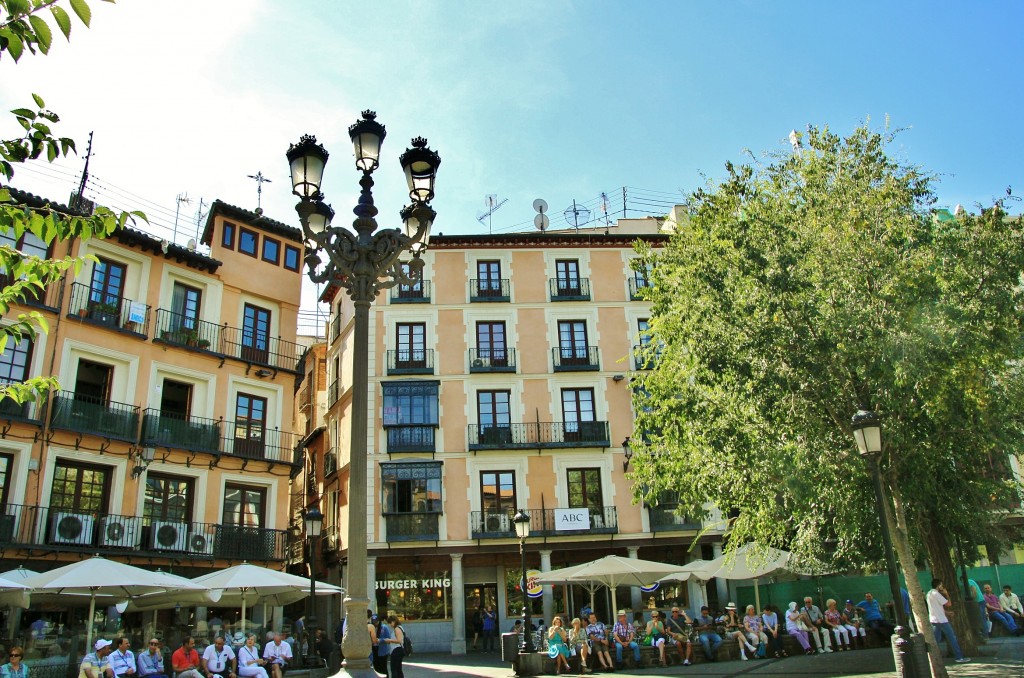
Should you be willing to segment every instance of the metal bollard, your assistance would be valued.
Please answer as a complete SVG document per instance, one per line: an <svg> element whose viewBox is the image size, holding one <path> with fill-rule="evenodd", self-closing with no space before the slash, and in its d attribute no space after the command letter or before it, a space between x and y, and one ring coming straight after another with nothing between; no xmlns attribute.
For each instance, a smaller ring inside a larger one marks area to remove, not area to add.
<svg viewBox="0 0 1024 678"><path fill-rule="evenodd" d="M926 643L923 634L916 633L912 634L909 628L900 626L896 628L894 634L891 639L896 671L896 675L902 678L930 678L930 668L927 653Z"/></svg>

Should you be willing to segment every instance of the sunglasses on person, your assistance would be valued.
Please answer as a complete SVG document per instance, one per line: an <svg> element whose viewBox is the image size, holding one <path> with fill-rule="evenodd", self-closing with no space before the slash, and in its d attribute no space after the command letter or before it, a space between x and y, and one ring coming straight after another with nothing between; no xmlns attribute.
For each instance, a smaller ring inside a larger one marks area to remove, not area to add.
<svg viewBox="0 0 1024 678"><path fill-rule="evenodd" d="M16 653L13 653L9 655L12 658L20 658L24 655Z"/></svg>

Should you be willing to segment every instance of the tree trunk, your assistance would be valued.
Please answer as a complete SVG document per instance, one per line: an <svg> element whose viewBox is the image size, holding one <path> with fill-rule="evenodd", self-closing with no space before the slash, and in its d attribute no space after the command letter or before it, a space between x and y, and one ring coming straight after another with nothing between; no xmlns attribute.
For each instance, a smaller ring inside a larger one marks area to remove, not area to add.
<svg viewBox="0 0 1024 678"><path fill-rule="evenodd" d="M950 545L945 534L935 521L925 518L921 532L932 568L933 577L942 579L946 587L955 614L950 615L950 619L965 657L975 655L978 651L978 633L971 623L965 606L978 604L973 601L966 601L962 584L952 560Z"/></svg>
<svg viewBox="0 0 1024 678"><path fill-rule="evenodd" d="M925 596L919 581L913 552L910 544L906 513L899 494L895 489L892 483L888 483L891 501L886 503L885 517L890 527L893 545L904 573L907 589L911 602L911 611L915 618L917 627L924 636L926 642L932 678L948 678L948 673L945 667L943 656L943 649L938 646L930 623ZM903 601L894 601L894 605L900 605Z"/></svg>

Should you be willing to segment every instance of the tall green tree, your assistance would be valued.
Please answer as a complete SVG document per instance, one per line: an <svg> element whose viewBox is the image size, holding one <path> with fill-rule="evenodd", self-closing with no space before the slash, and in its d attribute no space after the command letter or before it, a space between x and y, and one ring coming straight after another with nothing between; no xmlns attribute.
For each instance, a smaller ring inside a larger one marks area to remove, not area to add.
<svg viewBox="0 0 1024 678"><path fill-rule="evenodd" d="M640 247L642 263L651 267L651 343L655 369L639 374L635 398L637 450L632 462L637 495L654 502L664 490L677 493L681 511L699 515L711 502L729 517L730 544L752 540L792 550L800 557L841 566L860 566L880 560L879 524L868 474L854 444L850 422L858 408L872 409L882 417L885 447L881 461L895 541L921 627L931 636L914 562L920 548L951 569L950 553L916 537L920 525L954 535L970 533L999 541L999 503L1017 490L1002 461L1021 450L1022 430L1014 403L1022 384L1020 368L1024 342L1021 310L1024 257L1020 219L1008 219L1000 202L976 214L935 211L934 176L889 154L894 133L873 131L865 124L844 138L826 129L809 128L798 148L771 153L765 162L726 166L727 178L690 195L687 215L663 251ZM934 651L933 675L946 674Z"/></svg>
<svg viewBox="0 0 1024 678"><path fill-rule="evenodd" d="M29 232L48 245L58 240L83 239L105 237L135 218L146 219L142 212L116 213L101 206L89 214L63 210L56 206L31 207L14 199L10 190L0 185L0 268L8 283L0 291L0 313L8 322L0 326L0 354L6 349L8 341L34 337L48 329L44 316L36 311L19 313L13 318L8 317L13 304L20 304L29 295L37 295L48 285L56 283L69 268L78 271L87 259L69 256L49 259L25 255L13 245ZM47 54L52 44L53 35L50 25L43 17L48 16L66 38L70 39L72 21L67 11L54 0L0 0L0 68L9 68L25 55ZM22 131L19 137L0 140L0 178L10 183L19 164L44 160L51 162L75 151L74 140L54 135L53 126L60 121L57 114L47 109L42 97L33 93L33 107L16 109L11 112ZM38 397L59 386L55 378L39 376L20 383L0 383L0 399L8 398L20 403ZM88 27L92 12L85 0L69 0L68 4L75 15Z"/></svg>

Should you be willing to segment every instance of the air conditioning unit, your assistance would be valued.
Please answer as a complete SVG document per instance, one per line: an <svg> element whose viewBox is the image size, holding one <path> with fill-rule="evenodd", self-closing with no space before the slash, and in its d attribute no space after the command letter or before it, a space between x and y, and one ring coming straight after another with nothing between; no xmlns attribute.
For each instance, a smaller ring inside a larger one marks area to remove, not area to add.
<svg viewBox="0 0 1024 678"><path fill-rule="evenodd" d="M100 520L99 546L106 547L131 548L137 547L138 543L136 532L137 519L117 517L105 517Z"/></svg>
<svg viewBox="0 0 1024 678"><path fill-rule="evenodd" d="M92 515L57 511L52 515L51 532L51 543L55 544L78 545L91 545L92 541L95 519Z"/></svg>
<svg viewBox="0 0 1024 678"><path fill-rule="evenodd" d="M213 534L200 531L193 531L188 538L188 552L201 555L213 555L214 542L214 538Z"/></svg>
<svg viewBox="0 0 1024 678"><path fill-rule="evenodd" d="M484 365L483 360L479 358L477 358L472 361L472 367L477 368L482 368Z"/></svg>
<svg viewBox="0 0 1024 678"><path fill-rule="evenodd" d="M178 522L159 521L155 520L151 524L150 545L154 550L169 551L179 551L183 552L187 550L188 536L188 528L186 524Z"/></svg>
<svg viewBox="0 0 1024 678"><path fill-rule="evenodd" d="M486 532L493 533L505 533L510 531L510 520L508 514L488 514L485 523Z"/></svg>

